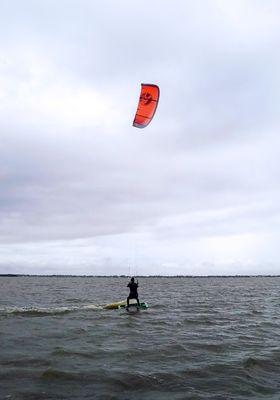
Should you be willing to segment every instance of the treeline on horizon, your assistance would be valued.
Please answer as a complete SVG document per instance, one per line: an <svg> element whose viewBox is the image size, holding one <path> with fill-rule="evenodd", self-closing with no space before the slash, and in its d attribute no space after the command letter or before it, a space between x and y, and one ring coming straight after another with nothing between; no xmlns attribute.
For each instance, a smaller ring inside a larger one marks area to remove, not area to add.
<svg viewBox="0 0 280 400"><path fill-rule="evenodd" d="M280 275L262 274L252 275L254 274L248 275L240 275L235 275L137 275L137 278L235 278L266 277L280 277ZM130 278L130 275L79 275L57 274L0 274L0 277L44 277L69 278L74 277L87 278L91 277L92 278Z"/></svg>

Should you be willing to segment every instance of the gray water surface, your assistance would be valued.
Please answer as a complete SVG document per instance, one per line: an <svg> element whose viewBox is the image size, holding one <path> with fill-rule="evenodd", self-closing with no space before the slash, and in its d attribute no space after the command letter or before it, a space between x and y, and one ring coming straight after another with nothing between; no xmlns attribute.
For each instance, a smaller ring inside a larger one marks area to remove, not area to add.
<svg viewBox="0 0 280 400"><path fill-rule="evenodd" d="M127 293L127 278L51 277L0 277L0 399L78 399L249 399L280 399L280 301L279 294L280 278L139 278L139 289L140 301L146 301L151 308L132 315L123 311L102 309L101 305L126 299Z"/></svg>

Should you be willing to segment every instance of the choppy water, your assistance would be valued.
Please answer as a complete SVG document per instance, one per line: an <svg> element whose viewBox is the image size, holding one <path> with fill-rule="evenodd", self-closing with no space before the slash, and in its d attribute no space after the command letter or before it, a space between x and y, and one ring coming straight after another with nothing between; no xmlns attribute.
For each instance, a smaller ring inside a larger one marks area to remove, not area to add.
<svg viewBox="0 0 280 400"><path fill-rule="evenodd" d="M1 277L0 282L0 399L57 399L79 400L88 399L223 399L280 399L280 299L279 294L280 278L143 278L139 280L140 300L148 302L150 309L133 315L115 310L101 310L100 305L124 299L127 293L126 278L70 278L22 277L13 278Z"/></svg>

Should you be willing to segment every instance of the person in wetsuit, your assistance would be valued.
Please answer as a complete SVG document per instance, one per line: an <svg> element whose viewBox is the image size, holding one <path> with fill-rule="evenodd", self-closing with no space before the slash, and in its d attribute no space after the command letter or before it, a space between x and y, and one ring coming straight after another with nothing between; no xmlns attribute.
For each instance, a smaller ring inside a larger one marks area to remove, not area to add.
<svg viewBox="0 0 280 400"><path fill-rule="evenodd" d="M138 286L138 280L136 284L133 276L127 286L128 287L130 288L130 292L128 297L127 298L127 307L129 307L129 300L132 299L136 299L137 301L138 306L140 307L140 303L138 297L138 290L137 292Z"/></svg>

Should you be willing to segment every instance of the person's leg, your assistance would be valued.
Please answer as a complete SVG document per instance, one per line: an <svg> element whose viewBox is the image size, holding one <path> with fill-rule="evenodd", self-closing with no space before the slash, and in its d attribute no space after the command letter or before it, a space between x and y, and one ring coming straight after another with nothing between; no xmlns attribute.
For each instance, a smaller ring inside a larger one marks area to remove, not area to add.
<svg viewBox="0 0 280 400"><path fill-rule="evenodd" d="M127 307L129 307L129 301L130 297L128 295L127 300Z"/></svg>
<svg viewBox="0 0 280 400"><path fill-rule="evenodd" d="M138 296L136 297L138 306L140 307L140 304Z"/></svg>

